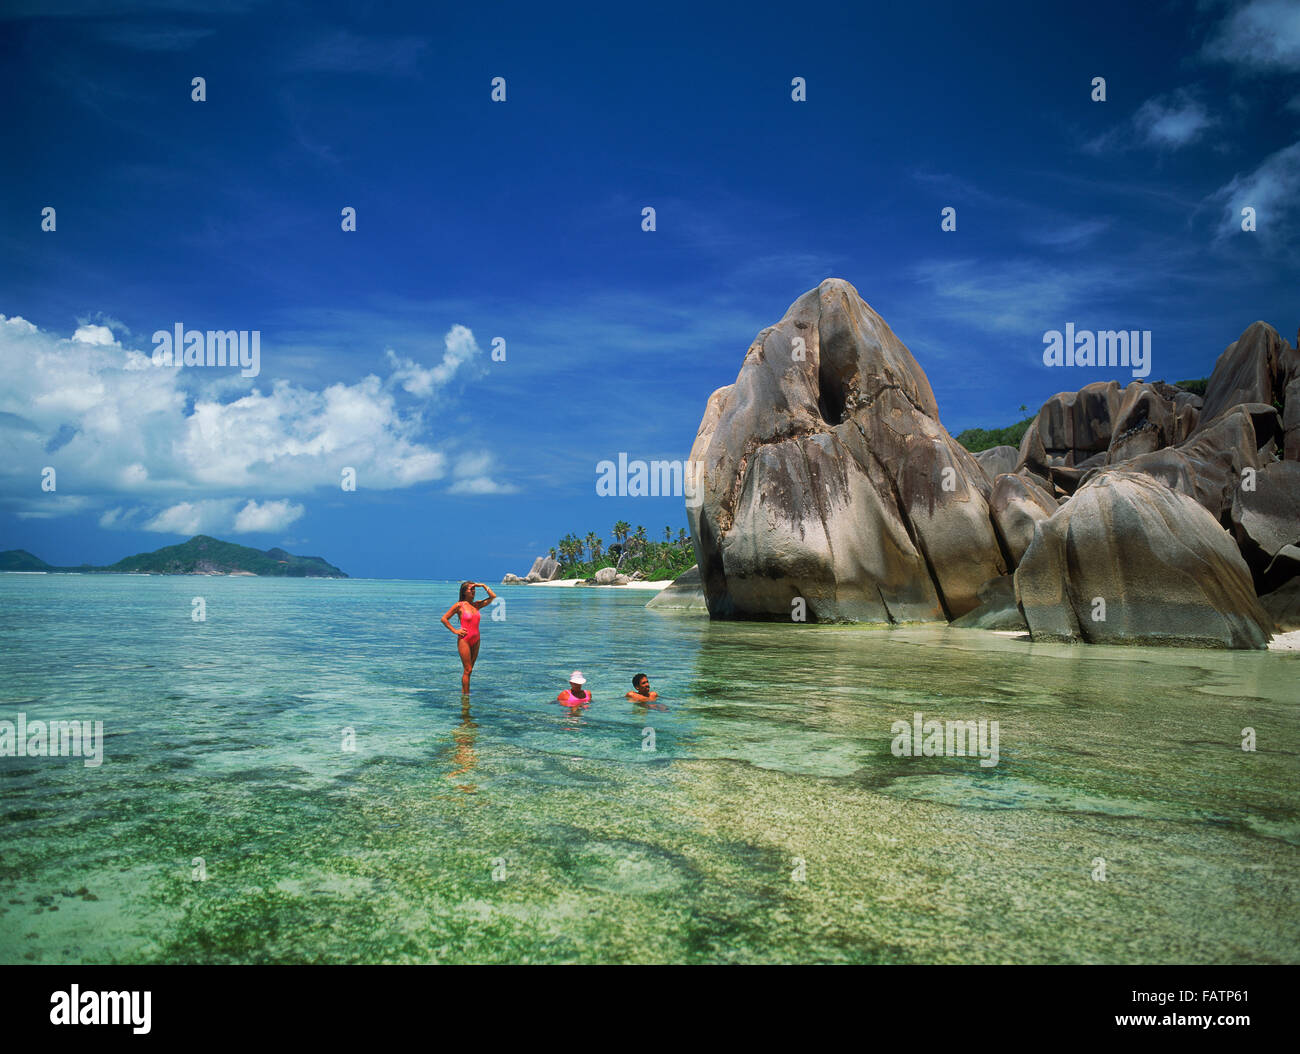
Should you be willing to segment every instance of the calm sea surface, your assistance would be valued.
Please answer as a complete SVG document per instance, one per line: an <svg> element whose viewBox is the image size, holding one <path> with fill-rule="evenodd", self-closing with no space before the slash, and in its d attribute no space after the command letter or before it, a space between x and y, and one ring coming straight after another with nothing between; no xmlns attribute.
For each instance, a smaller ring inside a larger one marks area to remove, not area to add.
<svg viewBox="0 0 1300 1054"><path fill-rule="evenodd" d="M73 758L0 757L0 962L856 961L861 962L1294 962L1300 959L1300 654L1037 645L975 631L727 624L645 610L645 591L502 587L505 619L483 612L482 647L469 708L462 707L454 639L437 621L455 599L455 583L182 577L0 575L0 720L102 720L104 764ZM987 768L974 757L895 757L891 723L923 718L999 722L999 764ZM551 702L575 666L585 671L595 703L576 715ZM668 710L646 712L623 699L633 672L648 672ZM207 621L192 621L193 597L205 598ZM1244 728L1254 729L1258 750L1242 751Z"/></svg>

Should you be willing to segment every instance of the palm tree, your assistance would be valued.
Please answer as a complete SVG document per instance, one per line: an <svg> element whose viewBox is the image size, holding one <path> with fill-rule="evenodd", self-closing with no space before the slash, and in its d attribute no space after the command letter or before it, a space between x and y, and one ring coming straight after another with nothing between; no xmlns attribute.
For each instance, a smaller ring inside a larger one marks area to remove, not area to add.
<svg viewBox="0 0 1300 1054"><path fill-rule="evenodd" d="M677 544L684 549L690 544L690 539L685 529L683 528L679 528L677 540Z"/></svg>
<svg viewBox="0 0 1300 1054"><path fill-rule="evenodd" d="M672 535L671 527L665 525L664 532L664 540L667 545L671 540L671 533Z"/></svg>
<svg viewBox="0 0 1300 1054"><path fill-rule="evenodd" d="M584 540L591 557L592 562L598 562L600 556L601 540L594 532L589 532Z"/></svg>

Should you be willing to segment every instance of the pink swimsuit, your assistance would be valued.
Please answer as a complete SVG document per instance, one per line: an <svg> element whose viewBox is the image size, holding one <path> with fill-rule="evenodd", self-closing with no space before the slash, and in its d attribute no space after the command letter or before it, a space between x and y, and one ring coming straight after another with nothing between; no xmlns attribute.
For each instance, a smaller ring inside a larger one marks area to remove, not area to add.
<svg viewBox="0 0 1300 1054"><path fill-rule="evenodd" d="M472 645L480 640L479 628L480 616L479 610L465 602L466 606L461 607L459 616L461 628L467 632L463 639L468 644Z"/></svg>
<svg viewBox="0 0 1300 1054"><path fill-rule="evenodd" d="M578 705L588 703L591 698L591 694L588 690L584 696L580 697L574 696L569 689L565 689L561 694L560 701L562 705Z"/></svg>

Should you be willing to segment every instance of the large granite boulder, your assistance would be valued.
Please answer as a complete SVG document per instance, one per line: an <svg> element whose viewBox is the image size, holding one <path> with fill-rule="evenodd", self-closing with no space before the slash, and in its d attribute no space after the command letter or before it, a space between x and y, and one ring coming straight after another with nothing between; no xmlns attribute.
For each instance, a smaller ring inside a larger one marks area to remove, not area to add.
<svg viewBox="0 0 1300 1054"><path fill-rule="evenodd" d="M1288 378L1295 370L1294 352L1273 327L1258 320L1247 328L1237 340L1228 346L1218 359L1208 382L1197 430L1205 428L1223 413L1240 404L1266 404L1281 403Z"/></svg>
<svg viewBox="0 0 1300 1054"><path fill-rule="evenodd" d="M617 568L611 567L605 567L597 570L594 577L596 585L614 585L618 576Z"/></svg>
<svg viewBox="0 0 1300 1054"><path fill-rule="evenodd" d="M687 509L706 601L713 617L789 619L800 613L810 620L920 621L956 617L977 606L978 586L1006 570L987 510L991 484L978 462L943 429L929 382L910 352L848 282L831 278L798 299L779 323L758 333L734 384L713 393L690 456L701 472L698 493Z"/></svg>
<svg viewBox="0 0 1300 1054"><path fill-rule="evenodd" d="M1282 461L1270 464L1257 471L1253 480L1238 487L1234 493L1231 509L1232 532L1258 583L1283 547L1300 545L1300 462Z"/></svg>
<svg viewBox="0 0 1300 1054"><path fill-rule="evenodd" d="M706 614L708 610L698 566L695 565L680 575L667 587L658 593L647 603L646 607L655 610L688 612Z"/></svg>
<svg viewBox="0 0 1300 1054"><path fill-rule="evenodd" d="M1123 391L1112 381L1091 383L1078 391L1057 393L1044 404L1022 438L1014 471L1033 474L1055 493L1067 496L1075 491L1091 470L1185 442L1200 419L1200 396L1160 381L1151 383L1132 381Z"/></svg>
<svg viewBox="0 0 1300 1054"><path fill-rule="evenodd" d="M1036 524L1056 514L1059 505L1053 495L1037 484L1028 475L1004 474L995 478L989 504L993 522L1011 567L1017 566L1033 539Z"/></svg>
<svg viewBox="0 0 1300 1054"><path fill-rule="evenodd" d="M1028 457L1031 469L1045 475L1040 469L1054 465L1072 467L1098 454L1105 454L1111 443L1112 425L1124 397L1116 381L1098 381L1087 385L1078 391L1057 393L1045 402L1022 438L1019 463L1024 464Z"/></svg>
<svg viewBox="0 0 1300 1054"><path fill-rule="evenodd" d="M561 572L560 563L550 556L543 556L536 559L531 569L525 577L525 581L529 583L547 582L557 579Z"/></svg>
<svg viewBox="0 0 1300 1054"><path fill-rule="evenodd" d="M1284 392L1284 457L1290 461L1300 461L1300 376L1290 381Z"/></svg>
<svg viewBox="0 0 1300 1054"><path fill-rule="evenodd" d="M1014 472L1019 460L1018 448L1007 445L1001 445L977 452L973 455L991 481L995 479L999 474Z"/></svg>
<svg viewBox="0 0 1300 1054"><path fill-rule="evenodd" d="M1218 520L1226 525L1234 493L1243 480L1245 469L1259 470L1271 462L1271 451L1280 432L1280 420L1275 408L1262 404L1242 404L1231 408L1179 446L1139 455L1112 467L1146 474L1197 501ZM1084 476L1085 482L1095 472Z"/></svg>
<svg viewBox="0 0 1300 1054"><path fill-rule="evenodd" d="M1248 568L1229 535L1206 509L1192 499L1141 473L1112 469L1091 477L1052 518L1040 524L1033 541L1015 573L1016 595L1034 640L1264 649L1272 631L1271 620L1257 599Z"/></svg>
<svg viewBox="0 0 1300 1054"><path fill-rule="evenodd" d="M1199 396L1162 382L1148 383L1134 382L1125 387L1113 424L1111 440L1105 458L1106 463L1111 464L1142 454L1181 444L1188 438L1198 422L1202 401Z"/></svg>
<svg viewBox="0 0 1300 1054"><path fill-rule="evenodd" d="M506 573L502 580L502 584L522 584L525 580L512 573Z"/></svg>

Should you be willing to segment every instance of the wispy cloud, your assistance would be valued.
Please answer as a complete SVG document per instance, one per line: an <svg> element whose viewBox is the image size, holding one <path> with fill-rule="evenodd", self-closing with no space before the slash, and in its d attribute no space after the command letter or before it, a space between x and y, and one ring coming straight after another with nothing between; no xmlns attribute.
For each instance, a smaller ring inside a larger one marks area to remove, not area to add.
<svg viewBox="0 0 1300 1054"><path fill-rule="evenodd" d="M1092 266L1065 268L1031 260L989 261L965 258L922 261L911 270L912 277L928 288L937 301L936 312L988 333L1021 334L1043 331L1054 320L1078 316L1085 306L1121 286L1124 280L1117 270Z"/></svg>
<svg viewBox="0 0 1300 1054"><path fill-rule="evenodd" d="M1193 144L1219 122L1188 88L1147 99L1128 121L1084 144L1085 152L1096 154L1142 146L1162 150L1176 150Z"/></svg>
<svg viewBox="0 0 1300 1054"><path fill-rule="evenodd" d="M190 28L175 26L147 26L127 24L105 25L99 31L102 39L110 43L138 50L159 52L187 50L199 41L214 34L215 30L208 28Z"/></svg>
<svg viewBox="0 0 1300 1054"><path fill-rule="evenodd" d="M1238 175L1210 196L1210 202L1223 210L1216 235L1223 237L1241 232L1242 209L1249 206L1255 210L1257 235L1269 241L1293 245L1300 212L1300 141L1270 155L1253 171Z"/></svg>
<svg viewBox="0 0 1300 1054"><path fill-rule="evenodd" d="M290 73L357 73L393 76L408 76L416 74L428 46L428 40L411 36L374 37L360 35L343 30L337 30L318 37L299 48L289 56L286 67Z"/></svg>
<svg viewBox="0 0 1300 1054"><path fill-rule="evenodd" d="M1293 0L1250 0L1230 14L1205 44L1204 53L1206 57L1247 67L1253 72L1287 72L1300 70L1300 4Z"/></svg>

